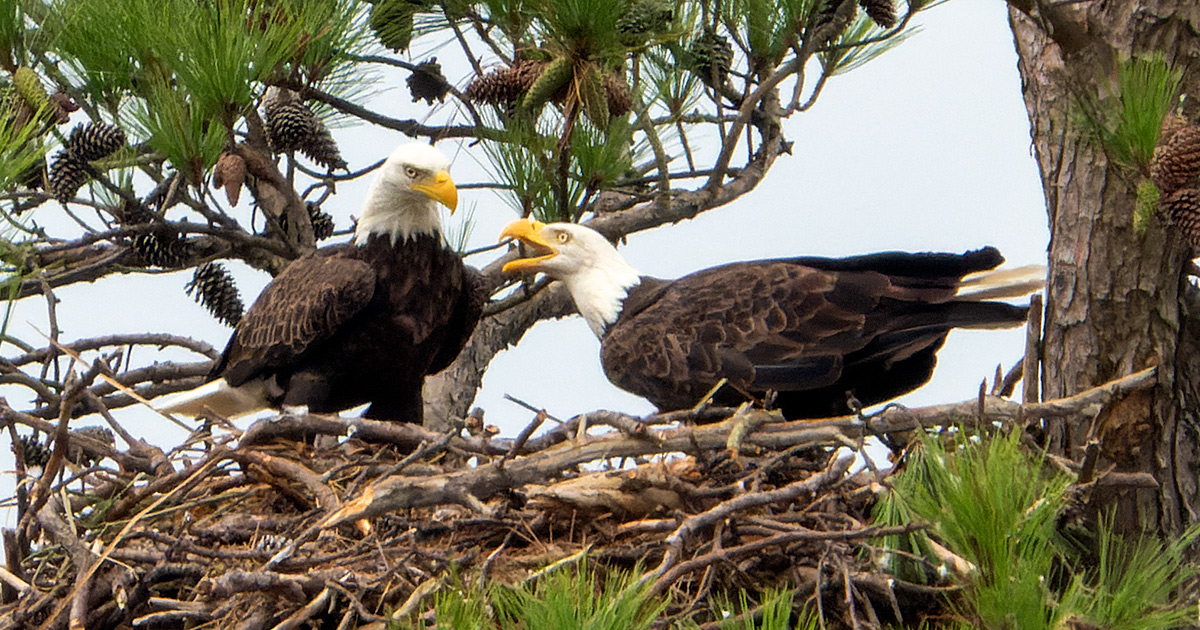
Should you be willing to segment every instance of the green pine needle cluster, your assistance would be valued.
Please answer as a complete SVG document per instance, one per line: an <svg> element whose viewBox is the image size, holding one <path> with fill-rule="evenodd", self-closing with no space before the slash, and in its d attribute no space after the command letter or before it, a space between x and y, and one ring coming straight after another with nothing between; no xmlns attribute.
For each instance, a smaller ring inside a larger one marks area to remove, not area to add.
<svg viewBox="0 0 1200 630"><path fill-rule="evenodd" d="M1114 97L1103 99L1095 95L1084 95L1079 100L1082 117L1081 126L1099 139L1109 157L1116 163L1141 173L1148 173L1164 118L1177 105L1183 72L1172 68L1161 56L1126 60L1119 69Z"/></svg>
<svg viewBox="0 0 1200 630"><path fill-rule="evenodd" d="M145 131L151 147L166 154L175 167L186 174L209 169L220 152L213 152L214 137L229 139L245 114L250 112L267 82L287 80L316 83L345 73L357 44L366 39L366 28L356 4L350 0L278 0L268 3L251 0L218 0L214 2L196 2L192 0L125 0L116 3L64 0L44 19L44 26L63 55L70 73L81 82L84 92L109 108L120 124Z"/></svg>
<svg viewBox="0 0 1200 630"><path fill-rule="evenodd" d="M892 525L916 521L930 523L929 533L954 554L970 564L967 573L956 577L965 588L959 605L967 627L990 629L1020 628L1026 630L1074 627L1079 623L1115 630L1145 630L1176 627L1192 612L1179 601L1179 586L1197 575L1197 569L1184 564L1184 551L1200 532L1195 527L1179 540L1166 544L1146 538L1130 542L1102 525L1094 542L1070 543L1059 533L1058 520L1067 502L1069 477L1045 465L1044 457L1024 451L1017 432L995 437L973 437L960 430L941 441L927 436L913 453L905 471L893 477L893 487L876 506L876 522ZM913 537L887 539L887 547L924 557L925 563L895 556L890 564L902 577L942 566L924 533ZM1094 568L1082 558L1090 547L1100 560Z"/></svg>
<svg viewBox="0 0 1200 630"><path fill-rule="evenodd" d="M608 187L626 174L641 151L627 144L631 135L626 118L612 120L608 131L582 126L572 135L566 178L561 177L556 140L547 134L536 131L535 123L509 124L502 139L482 143L494 176L509 185L506 191L513 207L522 216L531 215L542 221L568 221L573 219L572 210L578 208L587 194Z"/></svg>
<svg viewBox="0 0 1200 630"><path fill-rule="evenodd" d="M739 615L733 616L734 606L718 604L718 608L730 611L730 616L720 622L721 630L816 630L823 627L814 610L808 608L793 626L792 619L796 592L783 589L770 589L762 594L756 615L748 594L744 591L739 592L739 604L736 608L741 611Z"/></svg>
<svg viewBox="0 0 1200 630"><path fill-rule="evenodd" d="M735 24L744 29L746 42L752 55L772 65L778 64L797 41L810 15L825 3L821 0L737 0L724 5L723 21L728 24Z"/></svg>
<svg viewBox="0 0 1200 630"><path fill-rule="evenodd" d="M666 598L650 595L650 581L642 582L643 574L637 570L630 572L611 571L603 578L581 555L580 560L545 573L536 579L514 586L507 586L494 583L485 588L469 587L461 583L443 588L435 597L435 628L449 630L647 630L665 610L668 602ZM406 630L425 626L420 619L408 620L394 618L388 630Z"/></svg>
<svg viewBox="0 0 1200 630"><path fill-rule="evenodd" d="M820 53L819 58L825 73L830 76L841 75L859 68L897 46L919 31L916 27L907 29L888 39L866 44L857 43L867 41L885 31L861 11L855 19L826 52Z"/></svg>

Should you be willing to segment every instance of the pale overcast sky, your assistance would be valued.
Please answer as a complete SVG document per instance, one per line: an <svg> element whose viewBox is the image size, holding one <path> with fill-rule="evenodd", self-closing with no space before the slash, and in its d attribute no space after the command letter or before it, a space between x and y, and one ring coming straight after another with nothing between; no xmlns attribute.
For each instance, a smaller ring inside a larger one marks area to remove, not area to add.
<svg viewBox="0 0 1200 630"><path fill-rule="evenodd" d="M712 265L739 260L802 255L838 256L886 250L961 251L995 244L1013 265L1043 264L1048 237L1045 212L1004 2L956 0L920 14L920 33L864 67L830 81L814 108L785 122L785 134L795 142L793 156L782 156L759 188L736 203L690 221L631 236L622 251L644 274L670 278ZM539 324L516 349L502 353L493 363L476 402L505 435L514 435L532 415L502 398L507 392L563 418L595 409L614 409L636 414L650 413L651 405L608 384L599 366L599 344L579 317ZM188 335L222 348L230 333L182 293L191 272L116 278L60 290L60 323L65 341L119 332L169 332ZM1007 369L1023 353L1023 331L956 331L941 354L932 384L900 400L912 406L974 397L981 379L992 376L998 361ZM482 190L461 191L460 208L474 208L471 246L493 243L502 226L517 216L495 193ZM372 163L408 139L399 134L363 126L334 132L353 169ZM132 433L167 447L179 443L183 433L151 414L118 412ZM412 103L402 80L376 97L369 106L400 118L425 118L428 107ZM480 148L443 142L440 146L456 156L452 171L458 183L486 181ZM31 327L47 330L45 300L32 297L19 305L12 332L40 346L44 343ZM357 213L366 187L364 182L344 186L326 206L343 230ZM241 267L239 284L248 305L268 279L265 274ZM5 391L14 408L27 408L26 390ZM46 203L34 218L50 223L62 209ZM444 60L448 52L419 49L411 57L417 62L434 53ZM11 494L11 474L0 480L0 494ZM489 253L468 261L481 267L494 257ZM0 468L11 470L11 455L5 449ZM444 119L445 110L428 119Z"/></svg>

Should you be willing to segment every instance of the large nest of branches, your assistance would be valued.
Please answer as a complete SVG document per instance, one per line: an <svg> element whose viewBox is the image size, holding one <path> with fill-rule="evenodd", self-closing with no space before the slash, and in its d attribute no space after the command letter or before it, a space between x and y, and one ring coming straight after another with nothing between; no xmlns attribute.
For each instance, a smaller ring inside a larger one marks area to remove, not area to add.
<svg viewBox="0 0 1200 630"><path fill-rule="evenodd" d="M584 556L601 568L641 568L654 593L670 598L669 616L715 627L713 603L741 590L753 594L784 583L797 592L797 602L819 608L830 627L916 622L945 607L951 587L904 582L882 572L881 537L918 528L873 526L870 507L890 474L871 465L852 467L852 454L870 434L896 440L915 430L947 425L988 427L1029 416L1074 414L1154 382L1151 370L1066 401L1022 405L992 395L955 405L918 409L890 408L875 416L789 422L763 410L707 408L637 418L613 412L595 412L556 425L541 412L516 439L491 437L471 418L444 434L411 425L316 415L284 415L259 420L243 431L221 421L208 421L184 444L166 453L126 435L127 449L113 449L96 431L78 431L1 406L11 433L18 423L51 433L41 453L28 439L17 442L20 475L20 527L6 531L0 628L385 627L392 618L427 622L439 584L521 583L558 564ZM89 384L86 377L68 385L64 408ZM49 453L40 476L24 461Z"/></svg>

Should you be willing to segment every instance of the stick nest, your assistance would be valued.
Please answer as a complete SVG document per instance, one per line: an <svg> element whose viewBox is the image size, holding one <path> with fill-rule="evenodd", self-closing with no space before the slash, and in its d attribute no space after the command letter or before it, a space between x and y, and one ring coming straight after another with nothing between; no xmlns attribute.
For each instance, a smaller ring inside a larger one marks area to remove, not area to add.
<svg viewBox="0 0 1200 630"><path fill-rule="evenodd" d="M892 409L865 422L860 418L789 422L763 411L708 408L639 418L604 411L577 417L530 439L545 413L514 439L494 438L465 424L443 434L406 424L314 415L286 415L260 420L243 432L223 422L209 422L169 453L133 439L122 452L87 432L74 432L0 405L11 431L18 423L52 431L52 452L41 477L24 476L18 498L20 526L4 532L7 570L0 570L0 627L199 628L386 627L391 615L431 620L432 594L441 584L521 583L554 564L584 556L601 568L642 567L656 594L670 596L669 619L689 618L715 629L711 598L786 584L822 611L829 627L913 623L944 608L949 587L907 583L882 573L881 536L912 531L916 526L885 529L870 524L873 499L887 488L886 474L869 466L854 472L847 451L872 434L897 437L922 428L1012 421L1027 413L1062 413L1062 401L1031 406L982 395L979 400L922 409ZM1073 412L1153 382L1147 374L1071 402ZM17 472L26 474L20 453Z"/></svg>

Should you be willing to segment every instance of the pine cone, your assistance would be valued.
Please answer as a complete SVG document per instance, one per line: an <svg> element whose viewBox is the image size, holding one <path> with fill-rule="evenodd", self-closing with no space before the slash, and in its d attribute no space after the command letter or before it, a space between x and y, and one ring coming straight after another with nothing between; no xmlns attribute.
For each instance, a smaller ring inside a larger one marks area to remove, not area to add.
<svg viewBox="0 0 1200 630"><path fill-rule="evenodd" d="M33 70L25 66L17 67L13 75L13 84L23 100L35 112L44 107L50 107L49 96L40 78Z"/></svg>
<svg viewBox="0 0 1200 630"><path fill-rule="evenodd" d="M142 234L134 238L131 248L132 252L140 258L144 265L165 268L180 267L188 253L188 244L176 233L172 231L166 231L162 233L154 232Z"/></svg>
<svg viewBox="0 0 1200 630"><path fill-rule="evenodd" d="M81 160L88 162L101 159L110 155L118 150L125 144L126 138L125 133L117 126L102 122L76 125L72 130L65 145L67 150Z"/></svg>
<svg viewBox="0 0 1200 630"><path fill-rule="evenodd" d="M691 58L691 67L694 73L707 85L723 84L726 80L733 61L733 51L732 47L725 37L706 28L703 33L694 39L687 48Z"/></svg>
<svg viewBox="0 0 1200 630"><path fill-rule="evenodd" d="M119 208L114 214L117 221L123 225L136 225L148 223L155 218L154 216L142 201L136 201L132 203L123 200Z"/></svg>
<svg viewBox="0 0 1200 630"><path fill-rule="evenodd" d="M1160 129L1160 133L1157 144L1161 145L1171 138L1176 132L1190 124L1186 117L1176 112L1171 112L1165 115Z"/></svg>
<svg viewBox="0 0 1200 630"><path fill-rule="evenodd" d="M879 26L885 29L890 29L896 24L897 20L896 8L891 0L859 0L859 4L868 16Z"/></svg>
<svg viewBox="0 0 1200 630"><path fill-rule="evenodd" d="M1200 252L1200 191L1191 187L1178 190L1163 198L1161 205L1166 211L1172 223L1190 243L1195 251Z"/></svg>
<svg viewBox="0 0 1200 630"><path fill-rule="evenodd" d="M610 114L614 117L620 117L629 111L632 106L632 97L630 89L623 76L618 73L605 73L603 77L603 85L607 97Z"/></svg>
<svg viewBox="0 0 1200 630"><path fill-rule="evenodd" d="M537 60L521 60L514 66L498 69L476 77L467 85L465 96L472 101L500 105L509 105L515 103L533 84L541 74L548 62Z"/></svg>
<svg viewBox="0 0 1200 630"><path fill-rule="evenodd" d="M236 206L240 198L241 189L246 177L246 165L244 159L235 153L227 152L221 155L213 169L212 184L214 188L223 188L231 206Z"/></svg>
<svg viewBox="0 0 1200 630"><path fill-rule="evenodd" d="M1177 190L1195 186L1200 178L1200 125L1189 124L1178 128L1169 138L1162 139L1155 151L1151 166L1151 178L1160 189L1165 196Z"/></svg>
<svg viewBox="0 0 1200 630"><path fill-rule="evenodd" d="M54 198L64 203L70 201L90 177L85 164L68 151L62 150L55 154L50 164L47 181L48 191Z"/></svg>
<svg viewBox="0 0 1200 630"><path fill-rule="evenodd" d="M335 228L333 217L328 213L321 210L319 205L312 203L306 203L315 238L319 241L329 238L334 234Z"/></svg>
<svg viewBox="0 0 1200 630"><path fill-rule="evenodd" d="M641 0L631 5L626 12L619 17L616 23L616 27L621 41L624 45L632 47L644 44L654 35L665 30L674 18L674 6L665 0Z"/></svg>
<svg viewBox="0 0 1200 630"><path fill-rule="evenodd" d="M52 450L48 445L44 444L33 435L19 435L18 440L19 444L17 445L23 456L24 465L27 467L44 467L51 457Z"/></svg>
<svg viewBox="0 0 1200 630"><path fill-rule="evenodd" d="M196 267L191 281L185 285L185 291L201 304L216 318L231 327L236 327L244 313L244 306L232 276L221 263L209 262Z"/></svg>
<svg viewBox="0 0 1200 630"><path fill-rule="evenodd" d="M442 72L441 67L435 57L419 64L415 67L406 82L412 96L412 101L425 100L428 105L433 105L434 101L443 102L450 88L449 84Z"/></svg>
<svg viewBox="0 0 1200 630"><path fill-rule="evenodd" d="M313 134L309 136L300 148L302 153L314 162L325 167L330 170L341 169L346 169L348 165L341 155L338 146L326 126L318 119Z"/></svg>
<svg viewBox="0 0 1200 630"><path fill-rule="evenodd" d="M318 120L314 113L303 103L297 101L268 104L264 109L264 122L269 147L272 152L277 154L290 152L301 148L315 132Z"/></svg>

